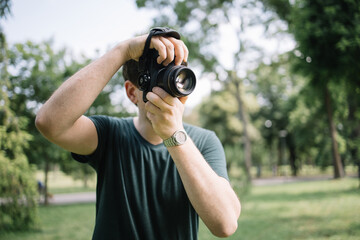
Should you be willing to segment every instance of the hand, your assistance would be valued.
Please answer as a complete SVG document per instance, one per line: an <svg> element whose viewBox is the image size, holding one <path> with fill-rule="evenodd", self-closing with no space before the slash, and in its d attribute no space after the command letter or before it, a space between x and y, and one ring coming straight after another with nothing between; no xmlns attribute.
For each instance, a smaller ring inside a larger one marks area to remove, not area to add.
<svg viewBox="0 0 360 240"><path fill-rule="evenodd" d="M160 55L157 59L158 64L162 63L165 67L175 59L175 65L180 65L183 61L187 63L188 54L188 50L185 44L180 40L171 37L167 38L159 36L153 36L150 43L150 49L156 49ZM128 44L127 57L128 60L133 59L138 61L142 54L144 49L145 42L147 38L147 35L141 35L143 36L136 37L132 39L128 40Z"/></svg>
<svg viewBox="0 0 360 240"><path fill-rule="evenodd" d="M152 92L149 92L147 95L148 102L146 102L145 106L147 117L150 121L156 134L164 140L172 136L175 131L183 129L182 117L184 110L184 105L188 97L175 98L170 95L164 90L158 87L154 87Z"/></svg>

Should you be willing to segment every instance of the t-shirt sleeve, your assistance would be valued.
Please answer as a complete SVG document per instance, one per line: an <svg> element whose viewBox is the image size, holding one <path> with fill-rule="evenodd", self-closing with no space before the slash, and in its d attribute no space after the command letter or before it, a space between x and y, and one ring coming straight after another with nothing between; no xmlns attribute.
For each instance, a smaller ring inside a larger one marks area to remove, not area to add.
<svg viewBox="0 0 360 240"><path fill-rule="evenodd" d="M107 139L106 137L109 127L110 124L109 117L105 116L90 116L89 118L94 124L95 125L98 137L98 144L96 149L92 154L88 155L82 155L74 153L71 153L72 157L77 161L83 163L89 163L96 171L97 169L99 164L98 162L103 154L105 147Z"/></svg>
<svg viewBox="0 0 360 240"><path fill-rule="evenodd" d="M229 178L227 172L226 163L226 159L223 147L220 141L214 132L208 132L210 133L206 135L205 143L204 141L203 149L201 151L202 154L205 159L211 167L219 176L224 178L228 180L229 182Z"/></svg>

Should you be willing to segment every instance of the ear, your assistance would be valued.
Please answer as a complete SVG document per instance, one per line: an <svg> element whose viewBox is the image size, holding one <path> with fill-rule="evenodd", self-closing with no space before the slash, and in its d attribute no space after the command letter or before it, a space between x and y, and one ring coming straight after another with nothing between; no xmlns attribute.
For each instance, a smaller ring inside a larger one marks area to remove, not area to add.
<svg viewBox="0 0 360 240"><path fill-rule="evenodd" d="M139 101L137 92L138 90L138 89L131 81L127 80L126 80L124 85L126 90L126 93L131 102L133 102L136 106L138 102Z"/></svg>

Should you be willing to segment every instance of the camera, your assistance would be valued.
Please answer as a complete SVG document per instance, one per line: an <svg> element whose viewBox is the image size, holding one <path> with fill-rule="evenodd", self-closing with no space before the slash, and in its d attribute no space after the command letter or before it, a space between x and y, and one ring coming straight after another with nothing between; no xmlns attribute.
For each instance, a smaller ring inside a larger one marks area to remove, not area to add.
<svg viewBox="0 0 360 240"><path fill-rule="evenodd" d="M157 63L158 52L154 49L150 49L147 53L147 60L145 64L145 70L140 73L138 80L139 89L143 92L143 101L147 103L146 94L151 91L153 87L157 86L163 89L173 97L183 97L188 95L192 93L195 88L196 84L196 78L194 72L189 68L185 65L176 65L172 62L166 66Z"/></svg>

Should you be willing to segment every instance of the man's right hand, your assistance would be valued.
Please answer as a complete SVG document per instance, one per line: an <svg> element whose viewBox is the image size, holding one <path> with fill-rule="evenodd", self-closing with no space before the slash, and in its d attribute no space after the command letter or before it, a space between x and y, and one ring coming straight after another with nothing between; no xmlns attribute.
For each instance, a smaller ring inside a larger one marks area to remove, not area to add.
<svg viewBox="0 0 360 240"><path fill-rule="evenodd" d="M153 36L150 43L150 49L155 49L159 52L159 56L157 60L158 64L162 63L165 67L175 59L175 65L180 65L183 61L187 63L188 54L188 50L185 44L180 40L170 37L166 38L161 36ZM127 60L133 59L138 61L142 54L144 49L146 39L148 35L141 35L143 36L136 37L127 41L128 46L127 51Z"/></svg>

